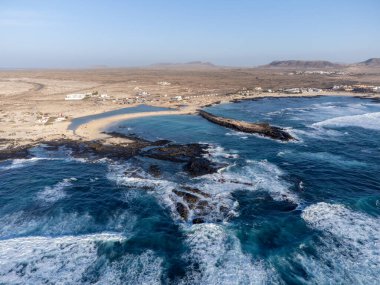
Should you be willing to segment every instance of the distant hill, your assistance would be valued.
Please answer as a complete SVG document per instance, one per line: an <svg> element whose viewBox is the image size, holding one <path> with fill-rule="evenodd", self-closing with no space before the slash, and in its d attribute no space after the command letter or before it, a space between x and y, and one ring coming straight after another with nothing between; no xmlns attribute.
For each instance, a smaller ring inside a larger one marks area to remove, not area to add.
<svg viewBox="0 0 380 285"><path fill-rule="evenodd" d="M356 65L362 66L375 67L380 67L380 58L371 58L367 60L362 62L357 63Z"/></svg>
<svg viewBox="0 0 380 285"><path fill-rule="evenodd" d="M305 60L285 60L283 61L274 61L269 64L261 66L261 68L278 68L299 69L315 69L334 68L339 68L343 67L343 65L334 63L328 61L316 60L311 61Z"/></svg>
<svg viewBox="0 0 380 285"><path fill-rule="evenodd" d="M207 69L220 68L220 67L209 62L195 61L191 61L193 62L181 63L160 63L151 65L148 67L154 68L173 69Z"/></svg>

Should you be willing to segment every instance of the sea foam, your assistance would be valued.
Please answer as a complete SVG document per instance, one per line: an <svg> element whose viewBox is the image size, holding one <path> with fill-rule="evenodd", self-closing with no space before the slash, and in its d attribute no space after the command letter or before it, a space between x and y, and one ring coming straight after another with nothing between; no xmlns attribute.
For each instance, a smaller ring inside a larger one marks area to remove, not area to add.
<svg viewBox="0 0 380 285"><path fill-rule="evenodd" d="M369 113L359 115L345 116L337 117L319 122L312 125L314 127L349 127L347 126L355 127L359 127L367 129L376 130L380 130L380 112L375 112Z"/></svg>
<svg viewBox="0 0 380 285"><path fill-rule="evenodd" d="M343 284L377 284L380 272L380 219L369 216L365 214L353 211L342 205L338 204L332 204L321 202L308 207L302 212L302 217L309 226L314 229L320 231L323 235L320 239L320 244L315 244L317 255L315 258L302 254L298 255L298 260L305 268L309 275L313 276L316 284L326 283Z"/></svg>
<svg viewBox="0 0 380 285"><path fill-rule="evenodd" d="M197 271L194 267L188 271L186 278L179 284L273 284L277 284L277 277L274 271L261 260L255 260L242 252L240 242L233 234L229 234L221 225L211 224L203 224L199 225L194 225L187 231L187 243L190 248L190 253L185 258L189 260L190 264L197 267Z"/></svg>
<svg viewBox="0 0 380 285"><path fill-rule="evenodd" d="M0 283L5 284L42 284L46 283L59 284L76 284L80 282L88 267L98 260L97 247L97 242L115 242L124 240L122 236L115 234L93 234L95 235L73 236L69 236L53 238L47 237L37 237L33 236L22 238L9 239L0 241Z"/></svg>
<svg viewBox="0 0 380 285"><path fill-rule="evenodd" d="M64 189L73 185L72 183L77 180L76 178L72 177L70 178L66 178L59 182L53 186L46 186L43 191L39 192L37 195L37 199L41 200L48 203L53 203L66 197L67 195Z"/></svg>

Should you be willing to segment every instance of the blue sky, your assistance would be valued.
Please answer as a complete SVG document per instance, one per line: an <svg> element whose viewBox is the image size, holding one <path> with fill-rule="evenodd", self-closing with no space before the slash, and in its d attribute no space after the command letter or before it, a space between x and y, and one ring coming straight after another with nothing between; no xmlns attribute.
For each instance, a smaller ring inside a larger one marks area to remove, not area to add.
<svg viewBox="0 0 380 285"><path fill-rule="evenodd" d="M233 66L253 66L280 59L325 59L337 62L352 62L364 60L371 57L380 57L380 0L374 0L144 0L126 1L72 0L0 0L0 67L22 68L27 67L88 67L102 65L118 67L123 66L138 66L161 62L184 62L198 60Z"/></svg>

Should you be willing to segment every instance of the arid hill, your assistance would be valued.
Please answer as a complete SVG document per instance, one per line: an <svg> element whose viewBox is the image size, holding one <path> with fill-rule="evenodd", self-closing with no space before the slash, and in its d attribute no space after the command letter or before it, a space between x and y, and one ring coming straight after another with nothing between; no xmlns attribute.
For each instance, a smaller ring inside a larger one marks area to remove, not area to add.
<svg viewBox="0 0 380 285"><path fill-rule="evenodd" d="M196 61L191 61L193 62L181 63L159 63L151 65L147 68L160 69L176 69L185 70L214 69L220 68L220 66L215 65L212 63L208 62Z"/></svg>
<svg viewBox="0 0 380 285"><path fill-rule="evenodd" d="M297 69L316 69L335 68L341 68L345 65L333 63L328 61L316 60L311 61L297 60L286 60L284 61L274 61L267 65L264 65L260 67L263 68L276 68Z"/></svg>
<svg viewBox="0 0 380 285"><path fill-rule="evenodd" d="M357 65L361 66L374 67L380 67L380 58L371 58L367 60L359 63Z"/></svg>

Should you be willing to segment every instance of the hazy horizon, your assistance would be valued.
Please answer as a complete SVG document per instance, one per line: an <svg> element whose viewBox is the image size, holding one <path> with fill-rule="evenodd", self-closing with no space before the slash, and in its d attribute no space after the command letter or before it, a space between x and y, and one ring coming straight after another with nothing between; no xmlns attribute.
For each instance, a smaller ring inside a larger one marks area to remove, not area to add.
<svg viewBox="0 0 380 285"><path fill-rule="evenodd" d="M380 18L376 15L380 8L380 2L375 0L355 1L298 1L292 0L279 2L274 0L266 1L206 1L161 1L145 0L136 2L130 1L115 1L108 3L101 1L45 1L11 1L5 0L0 3L0 33L1 39L0 68L89 68L98 66L117 67L143 66L160 63L182 63L194 61L210 62L217 65L230 66L256 66L269 63L274 60L326 60L339 63L353 63L380 56L380 38L376 36L380 23Z"/></svg>

